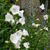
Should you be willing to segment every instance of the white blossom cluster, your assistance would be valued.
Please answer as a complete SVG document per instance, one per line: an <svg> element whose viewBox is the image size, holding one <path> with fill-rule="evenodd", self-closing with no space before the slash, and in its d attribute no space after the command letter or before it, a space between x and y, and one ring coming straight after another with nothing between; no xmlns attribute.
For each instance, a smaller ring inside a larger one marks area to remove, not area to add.
<svg viewBox="0 0 50 50"><path fill-rule="evenodd" d="M21 43L22 39L22 36L29 36L28 32L26 31L28 30L23 29L23 32L22 30L18 30L18 31L10 35L10 39L13 44L14 44L16 48L20 48ZM28 43L30 42L27 42L23 43L23 44L25 48L29 48L29 44Z"/></svg>
<svg viewBox="0 0 50 50"><path fill-rule="evenodd" d="M8 11L7 14L5 16L5 20L6 22L10 22L10 20L13 25L15 21L13 16L17 14L21 17L16 23L16 24L21 23L22 25L22 27L25 23L25 18L23 14L24 12L24 10L20 10L20 6L16 5L12 5L12 6L9 11L14 15L11 15ZM19 30L14 33L10 35L10 41L14 44L15 48L20 48L21 43L22 39L22 36L29 36L28 31L25 29L21 30ZM23 45L26 49L29 48L29 42L25 42L24 44L23 42ZM9 43L9 41L5 41L5 43Z"/></svg>
<svg viewBox="0 0 50 50"><path fill-rule="evenodd" d="M25 23L25 18L23 14L24 12L24 10L20 10L20 6L16 5L12 5L12 6L9 11L13 14L12 16L8 11L7 14L5 16L5 21L10 22L10 20L12 24L15 22L13 15L18 15L17 14L21 17L16 23L16 24L21 23L23 26Z"/></svg>
<svg viewBox="0 0 50 50"><path fill-rule="evenodd" d="M43 15L43 17L45 21L48 20L48 14L44 14L46 15ZM39 7L43 10L45 9L45 8L44 4L43 4ZM45 26L43 29L47 31L48 31L48 27Z"/></svg>
<svg viewBox="0 0 50 50"><path fill-rule="evenodd" d="M41 25L39 24L32 23L32 27L33 26L37 28Z"/></svg>
<svg viewBox="0 0 50 50"><path fill-rule="evenodd" d="M43 4L38 7L43 10L45 9L45 8L44 4L42 3ZM48 15L47 14L43 16L45 21L46 20L48 19Z"/></svg>

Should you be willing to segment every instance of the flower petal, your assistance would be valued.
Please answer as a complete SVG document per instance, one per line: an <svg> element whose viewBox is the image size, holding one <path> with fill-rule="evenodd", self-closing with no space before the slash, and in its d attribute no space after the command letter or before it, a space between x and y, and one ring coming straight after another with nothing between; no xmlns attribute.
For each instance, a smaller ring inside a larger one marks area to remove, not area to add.
<svg viewBox="0 0 50 50"><path fill-rule="evenodd" d="M23 17L19 19L19 24L20 22L23 26L25 23L25 18Z"/></svg>
<svg viewBox="0 0 50 50"><path fill-rule="evenodd" d="M40 7L43 11L45 8L43 3Z"/></svg>
<svg viewBox="0 0 50 50"><path fill-rule="evenodd" d="M28 32L26 31L28 30L23 29L23 35L25 36L29 36Z"/></svg>

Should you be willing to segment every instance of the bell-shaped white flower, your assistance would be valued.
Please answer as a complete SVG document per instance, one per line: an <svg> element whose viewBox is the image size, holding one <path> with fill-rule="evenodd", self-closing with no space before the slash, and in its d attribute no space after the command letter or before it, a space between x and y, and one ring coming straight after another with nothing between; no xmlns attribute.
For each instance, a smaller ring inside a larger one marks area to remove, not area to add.
<svg viewBox="0 0 50 50"><path fill-rule="evenodd" d="M43 11L45 8L43 3L40 7Z"/></svg>
<svg viewBox="0 0 50 50"><path fill-rule="evenodd" d="M22 11L19 11L18 15L21 17L24 17L23 12L24 14L24 10L20 10Z"/></svg>
<svg viewBox="0 0 50 50"><path fill-rule="evenodd" d="M48 15L47 14L43 16L45 21L46 20L48 19Z"/></svg>
<svg viewBox="0 0 50 50"><path fill-rule="evenodd" d="M29 36L28 31L24 29L23 30L23 36Z"/></svg>
<svg viewBox="0 0 50 50"><path fill-rule="evenodd" d="M29 42L26 42L23 44L26 49L30 48L29 47Z"/></svg>
<svg viewBox="0 0 50 50"><path fill-rule="evenodd" d="M12 13L14 15L18 14L20 9L20 6L16 5L12 5L12 8L11 6L10 10Z"/></svg>
<svg viewBox="0 0 50 50"><path fill-rule="evenodd" d="M23 26L25 23L25 17L23 17L19 19L19 24L20 22Z"/></svg>
<svg viewBox="0 0 50 50"><path fill-rule="evenodd" d="M10 40L13 44L17 44L19 40L21 40L22 35L22 31L20 30L15 33L10 35Z"/></svg>
<svg viewBox="0 0 50 50"><path fill-rule="evenodd" d="M15 32L14 34L12 34L10 35L10 39L13 44L16 44L18 42L19 38Z"/></svg>
<svg viewBox="0 0 50 50"><path fill-rule="evenodd" d="M48 31L48 27L44 27L43 29L47 31Z"/></svg>
<svg viewBox="0 0 50 50"><path fill-rule="evenodd" d="M8 12L5 16L5 21L10 22L10 20L13 24L14 22L13 16L9 13Z"/></svg>

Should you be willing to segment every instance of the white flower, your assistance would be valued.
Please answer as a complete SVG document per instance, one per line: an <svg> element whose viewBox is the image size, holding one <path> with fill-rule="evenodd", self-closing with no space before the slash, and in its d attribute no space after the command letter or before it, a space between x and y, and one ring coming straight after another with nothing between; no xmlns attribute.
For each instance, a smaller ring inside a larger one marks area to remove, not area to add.
<svg viewBox="0 0 50 50"><path fill-rule="evenodd" d="M44 30L48 31L48 27L44 27Z"/></svg>
<svg viewBox="0 0 50 50"><path fill-rule="evenodd" d="M14 34L12 34L10 35L10 39L13 44L16 44L18 42L19 38L15 32Z"/></svg>
<svg viewBox="0 0 50 50"><path fill-rule="evenodd" d="M23 35L25 36L29 36L28 32L26 31L28 30L23 29Z"/></svg>
<svg viewBox="0 0 50 50"><path fill-rule="evenodd" d="M23 44L26 49L30 48L29 47L29 42L26 42Z"/></svg>
<svg viewBox="0 0 50 50"><path fill-rule="evenodd" d="M10 39L13 44L17 44L19 40L21 40L22 35L22 31L20 30L15 33L10 35Z"/></svg>
<svg viewBox="0 0 50 50"><path fill-rule="evenodd" d="M47 14L43 16L45 21L46 20L48 19L48 15Z"/></svg>
<svg viewBox="0 0 50 50"><path fill-rule="evenodd" d="M24 10L20 10L22 11L19 11L18 15L21 17L24 17L23 12L24 14Z"/></svg>
<svg viewBox="0 0 50 50"><path fill-rule="evenodd" d="M5 16L5 21L10 22L11 20L13 24L14 22L13 16L9 13L8 12Z"/></svg>
<svg viewBox="0 0 50 50"><path fill-rule="evenodd" d="M32 26L36 27L36 28L40 26L40 24L38 24L32 23Z"/></svg>
<svg viewBox="0 0 50 50"><path fill-rule="evenodd" d="M43 3L40 7L43 11L45 8Z"/></svg>
<svg viewBox="0 0 50 50"><path fill-rule="evenodd" d="M11 11L13 15L15 15L19 13L20 7L17 5L12 5L11 9L10 7L10 11Z"/></svg>
<svg viewBox="0 0 50 50"><path fill-rule="evenodd" d="M40 24L36 24L35 26L36 28L40 26Z"/></svg>
<svg viewBox="0 0 50 50"><path fill-rule="evenodd" d="M25 23L25 17L23 17L19 19L19 24L20 22L23 26Z"/></svg>

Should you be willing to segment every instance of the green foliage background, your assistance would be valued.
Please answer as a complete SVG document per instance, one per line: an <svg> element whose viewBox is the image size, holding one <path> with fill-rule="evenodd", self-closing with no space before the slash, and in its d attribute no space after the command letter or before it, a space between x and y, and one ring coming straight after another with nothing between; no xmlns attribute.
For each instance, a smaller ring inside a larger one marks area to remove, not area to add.
<svg viewBox="0 0 50 50"><path fill-rule="evenodd" d="M32 25L31 27L32 22L29 17L26 17L26 23L23 27L20 23L17 27L14 23L13 27L10 23L4 21L5 19L5 15L9 10L12 5L13 4L9 1L11 0L0 0L0 50L26 50L23 46L22 43L29 41L30 45L30 48L28 50L44 50L45 46L46 47L48 40L48 32L44 30L42 31L40 31L40 28L42 27L36 28L35 29ZM24 41L23 39L21 43L21 48L19 49L15 49L13 44L10 42L7 44L5 42L6 40L10 41L9 37L10 39L10 34L16 31L16 29L23 29L24 27L27 31L28 30L30 36L29 37L25 37ZM40 21L36 21L35 16L33 19L35 23L40 23ZM16 5L16 0L14 2ZM32 39L31 37L32 35ZM16 17L17 17L17 16L16 15ZM14 26L15 26L15 27L14 28ZM20 26L20 27L19 28L19 26Z"/></svg>

